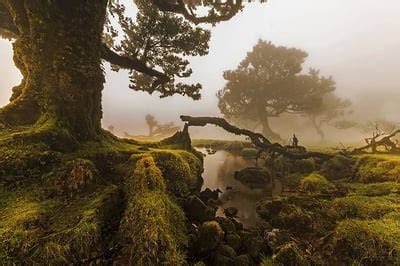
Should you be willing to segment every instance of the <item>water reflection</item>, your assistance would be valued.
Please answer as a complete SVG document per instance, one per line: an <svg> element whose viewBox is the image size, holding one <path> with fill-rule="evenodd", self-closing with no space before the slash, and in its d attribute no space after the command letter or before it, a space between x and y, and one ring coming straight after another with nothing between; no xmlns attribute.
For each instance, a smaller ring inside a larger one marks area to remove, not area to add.
<svg viewBox="0 0 400 266"><path fill-rule="evenodd" d="M218 151L212 155L207 155L204 159L204 171L203 176L204 180L203 189L208 188L213 189L213 190L218 188L223 192L220 196L222 203L217 213L218 216L223 216L223 209L229 207L236 207L239 211L238 215L241 222L248 227L255 226L260 221L256 213L256 202L265 197L270 196L273 192L260 189L251 189L245 186L238 181L234 179L234 172L250 166L255 166L255 160L247 160L238 155L234 155L225 151ZM205 153L205 150L199 149L201 152Z"/></svg>

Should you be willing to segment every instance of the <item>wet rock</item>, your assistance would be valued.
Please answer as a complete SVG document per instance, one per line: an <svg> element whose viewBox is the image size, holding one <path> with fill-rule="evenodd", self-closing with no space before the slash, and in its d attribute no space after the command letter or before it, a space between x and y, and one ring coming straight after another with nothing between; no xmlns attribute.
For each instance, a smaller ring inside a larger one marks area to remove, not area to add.
<svg viewBox="0 0 400 266"><path fill-rule="evenodd" d="M235 228L238 232L238 230L243 230L244 228L243 224L236 220L236 219L228 217L229 220L232 221L233 225L234 223Z"/></svg>
<svg viewBox="0 0 400 266"><path fill-rule="evenodd" d="M189 220L197 222L201 222L210 221L214 219L215 217L215 213L216 213L215 209L208 206L199 198L195 196L190 196L187 201L185 205L185 212L189 219Z"/></svg>
<svg viewBox="0 0 400 266"><path fill-rule="evenodd" d="M199 196L202 201L207 203L209 200L213 200L217 201L219 198L219 193L223 193L222 192L220 189L212 190L208 188L207 188L203 191L201 191Z"/></svg>
<svg viewBox="0 0 400 266"><path fill-rule="evenodd" d="M241 245L241 239L239 235L235 233L230 233L232 234L227 234L225 238L226 238L226 240L227 244L237 251L240 249Z"/></svg>
<svg viewBox="0 0 400 266"><path fill-rule="evenodd" d="M238 256L237 256L234 261L234 266L246 266L255 265L255 264L252 260L251 256L246 254Z"/></svg>
<svg viewBox="0 0 400 266"><path fill-rule="evenodd" d="M214 221L209 221L202 224L199 229L199 233L197 241L197 249L198 253L202 253L210 251L216 249L218 245L222 242L224 235L224 233L221 227L218 222Z"/></svg>
<svg viewBox="0 0 400 266"><path fill-rule="evenodd" d="M237 255L235 250L230 246L229 245L225 245L223 244L222 246L221 244L217 250L217 253L226 257L234 259Z"/></svg>
<svg viewBox="0 0 400 266"><path fill-rule="evenodd" d="M222 229L225 233L234 233L236 230L235 225L232 221L231 219L223 217L216 217L216 220L220 225Z"/></svg>
<svg viewBox="0 0 400 266"><path fill-rule="evenodd" d="M237 255L234 249L231 247L227 245L220 245L217 250L214 258L214 262L213 265L218 266L222 266L226 265L227 266L231 266L234 262L234 261L237 256Z"/></svg>
<svg viewBox="0 0 400 266"><path fill-rule="evenodd" d="M224 214L228 217L237 217L238 209L234 207L229 207L224 209Z"/></svg>
<svg viewBox="0 0 400 266"><path fill-rule="evenodd" d="M249 167L236 172L235 173L235 179L239 181L248 187L253 188L264 188L267 186L272 184L272 177L270 173L267 168Z"/></svg>

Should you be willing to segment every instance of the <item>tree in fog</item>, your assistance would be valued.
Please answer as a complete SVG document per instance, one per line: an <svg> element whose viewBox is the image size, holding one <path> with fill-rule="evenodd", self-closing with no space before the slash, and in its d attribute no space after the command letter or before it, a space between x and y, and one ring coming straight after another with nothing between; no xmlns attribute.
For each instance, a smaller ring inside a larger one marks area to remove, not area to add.
<svg viewBox="0 0 400 266"><path fill-rule="evenodd" d="M153 137L167 137L165 136L171 135L179 130L179 127L174 124L174 122L170 122L162 124L152 115L148 113L145 117L145 119L146 123L149 129L149 133L148 136Z"/></svg>
<svg viewBox="0 0 400 266"><path fill-rule="evenodd" d="M267 137L276 140L281 140L280 135L271 129L269 121L271 117L279 117L282 113L299 114L307 114L315 120L333 116L328 110L329 97L335 90L335 83L331 77L321 76L317 70L312 69L306 74L301 73L303 64L308 55L300 49L277 46L269 42L259 40L252 50L235 70L224 71L225 87L218 92L220 110L228 120L254 121L255 125L261 125L263 134ZM340 103L345 103L335 96ZM335 107L337 112L341 108Z"/></svg>

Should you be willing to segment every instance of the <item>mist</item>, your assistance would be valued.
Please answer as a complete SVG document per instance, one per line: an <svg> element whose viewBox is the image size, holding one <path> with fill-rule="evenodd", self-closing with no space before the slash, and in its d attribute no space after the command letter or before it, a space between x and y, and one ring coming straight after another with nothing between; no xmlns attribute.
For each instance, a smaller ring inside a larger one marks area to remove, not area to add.
<svg viewBox="0 0 400 266"><path fill-rule="evenodd" d="M400 78L398 74L400 67L400 17L398 13L400 2L395 0L374 1L370 0L335 1L295 0L271 0L265 5L254 3L247 5L244 11L229 21L211 28L212 36L209 55L190 59L194 72L189 82L199 82L203 84L202 99L197 102L181 96L175 96L159 100L157 96L130 90L126 71L114 72L110 71L109 65L105 63L106 75L106 82L103 94L103 127L114 125L117 136L127 132L133 135L146 134L147 129L144 117L147 113L151 113L161 122L173 121L180 126L179 115L184 114L199 116L221 116L217 104L216 92L224 86L223 70L234 69L259 38L270 41L275 44L298 48L307 51L309 55L304 71L310 66L320 69L323 75L332 75L337 84L337 94L353 101L351 119L362 121L381 119L399 122ZM0 72L2 76L0 80L0 105L6 104L11 93L12 86L18 84L21 77L12 60L12 50L11 43L5 40L0 40ZM299 134L303 143L312 144L320 142L305 119L291 116L287 118L277 119L272 122L275 130L287 139L295 132ZM356 129L336 131L328 126L325 130L332 145L340 141L357 142L363 135ZM191 129L191 133L194 138L234 138L222 131L211 127Z"/></svg>

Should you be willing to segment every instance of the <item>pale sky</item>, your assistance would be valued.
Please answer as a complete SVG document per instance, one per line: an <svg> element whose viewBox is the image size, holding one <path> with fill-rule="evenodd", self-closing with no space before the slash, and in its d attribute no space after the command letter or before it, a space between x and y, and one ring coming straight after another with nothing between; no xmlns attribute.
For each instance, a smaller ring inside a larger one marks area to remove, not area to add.
<svg viewBox="0 0 400 266"><path fill-rule="evenodd" d="M222 76L224 70L235 68L259 38L271 41L275 44L299 48L309 52L309 57L305 65L320 69L323 75L332 75L336 81L339 94L356 100L361 94L365 98L380 93L388 93L392 96L383 104L384 108L378 111L397 117L400 111L400 39L400 0L271 0L266 4L248 4L244 11L229 21L220 24L212 29L212 37L209 56L191 59L194 72L190 82L199 82L203 84L202 100L196 102L180 96L176 96L166 99L159 99L158 96L133 91L128 88L129 81L126 72L107 72L105 88L103 95L104 126L114 125L118 134L126 131L133 134L146 133L144 115L150 112L162 121L179 121L180 114L201 115L219 115L215 93L225 85ZM19 82L20 76L13 63L11 44L5 40L0 40L0 105L6 104L11 92L11 87Z"/></svg>

